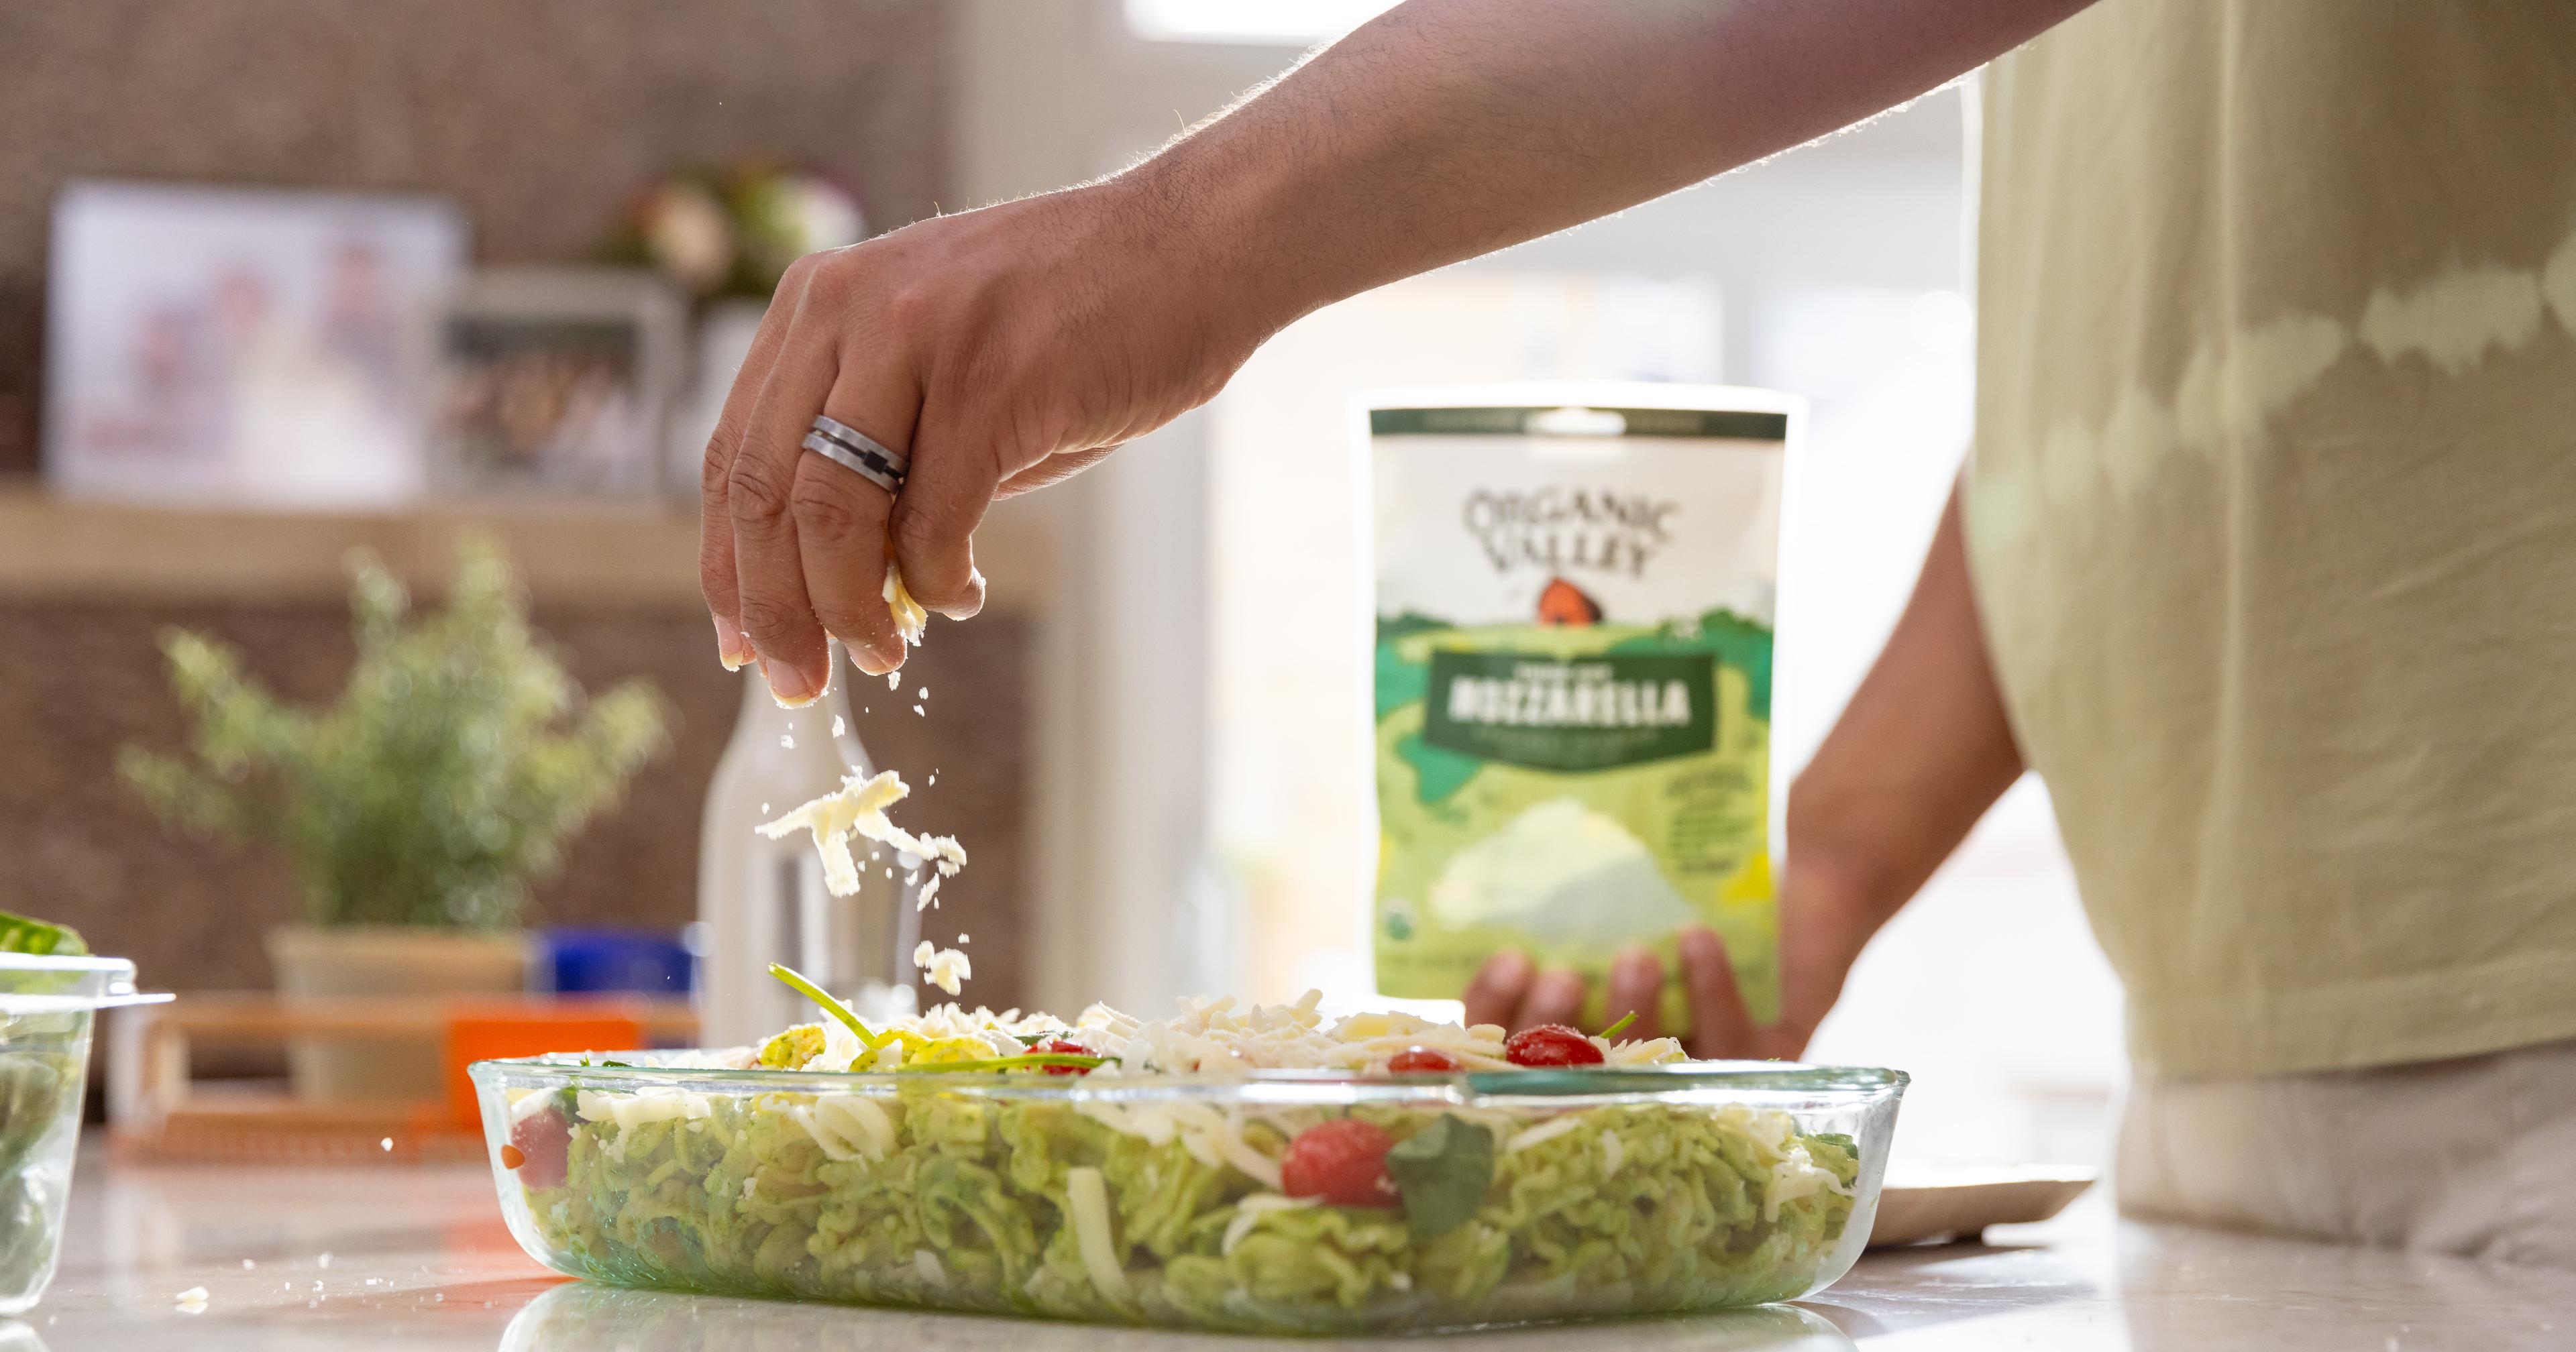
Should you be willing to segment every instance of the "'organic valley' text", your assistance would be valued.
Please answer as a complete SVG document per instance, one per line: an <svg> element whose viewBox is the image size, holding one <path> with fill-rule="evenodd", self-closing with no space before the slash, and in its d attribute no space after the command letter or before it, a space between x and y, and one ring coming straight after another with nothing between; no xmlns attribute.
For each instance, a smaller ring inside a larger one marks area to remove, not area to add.
<svg viewBox="0 0 2576 1352"><path fill-rule="evenodd" d="M1584 569L1639 576L1669 538L1668 521L1679 509L1679 502L1636 494L1545 488L1530 492L1475 491L1466 498L1462 512L1465 528L1476 538L1489 562L1499 573L1526 567L1555 572Z"/></svg>

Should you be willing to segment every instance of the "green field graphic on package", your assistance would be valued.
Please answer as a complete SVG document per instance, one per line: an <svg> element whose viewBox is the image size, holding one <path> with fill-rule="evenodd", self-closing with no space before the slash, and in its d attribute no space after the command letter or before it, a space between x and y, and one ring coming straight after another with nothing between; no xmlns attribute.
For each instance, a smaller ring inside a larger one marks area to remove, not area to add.
<svg viewBox="0 0 2576 1352"><path fill-rule="evenodd" d="M1671 964L1673 934L1689 923L1710 924L1726 943L1758 1018L1777 1005L1771 966L1775 939L1766 833L1771 639L1769 628L1723 610L1666 625L1546 624L1457 628L1417 614L1381 618L1375 657L1378 785L1382 833L1378 946L1379 987L1391 996L1453 997L1480 962L1504 946L1599 976L1614 953L1633 944L1660 949ZM1665 1012L1680 1023L1677 998Z"/></svg>

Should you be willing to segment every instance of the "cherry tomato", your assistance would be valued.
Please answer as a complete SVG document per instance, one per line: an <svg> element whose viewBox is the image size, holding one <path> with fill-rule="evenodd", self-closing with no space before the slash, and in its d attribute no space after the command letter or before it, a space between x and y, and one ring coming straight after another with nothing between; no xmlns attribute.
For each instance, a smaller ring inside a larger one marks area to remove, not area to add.
<svg viewBox="0 0 2576 1352"><path fill-rule="evenodd" d="M1387 1070L1394 1074L1437 1073L1454 1072L1462 1068L1462 1063L1451 1054L1435 1049L1414 1047L1397 1054L1390 1059Z"/></svg>
<svg viewBox="0 0 2576 1352"><path fill-rule="evenodd" d="M1530 1027L1512 1035L1505 1044L1505 1057L1515 1065L1526 1067L1558 1067L1602 1064L1605 1060L1604 1052L1587 1037L1573 1028L1558 1023Z"/></svg>
<svg viewBox="0 0 2576 1352"><path fill-rule="evenodd" d="M560 1110L551 1107L515 1123L503 1152L503 1161L517 1172L523 1185L531 1189L548 1189L561 1186L566 1179L571 1127ZM510 1163L514 1152L518 1158L516 1163Z"/></svg>
<svg viewBox="0 0 2576 1352"><path fill-rule="evenodd" d="M1032 1053L1039 1054L1088 1055L1088 1051L1080 1045L1059 1038L1048 1040L1031 1048ZM1065 1065L1049 1065L1041 1067L1048 1075L1087 1075L1091 1068Z"/></svg>
<svg viewBox="0 0 2576 1352"><path fill-rule="evenodd" d="M1354 1119L1334 1119L1305 1130L1290 1142L1281 1160L1282 1192L1289 1197L1316 1197L1332 1205L1360 1207L1393 1207L1401 1200L1383 1162L1394 1142L1380 1127Z"/></svg>

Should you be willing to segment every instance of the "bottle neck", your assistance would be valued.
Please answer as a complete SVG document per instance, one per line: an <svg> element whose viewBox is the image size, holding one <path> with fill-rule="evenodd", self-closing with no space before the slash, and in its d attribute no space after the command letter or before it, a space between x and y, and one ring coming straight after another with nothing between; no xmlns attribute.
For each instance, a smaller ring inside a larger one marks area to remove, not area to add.
<svg viewBox="0 0 2576 1352"><path fill-rule="evenodd" d="M813 703L797 710L780 706L756 665L743 670L744 689L736 736L757 738L764 744L789 736L817 738L815 745L830 744L848 772L864 775L876 773L871 759L856 735L850 696L851 682L868 678L857 670L837 643L832 644L832 671L825 692Z"/></svg>

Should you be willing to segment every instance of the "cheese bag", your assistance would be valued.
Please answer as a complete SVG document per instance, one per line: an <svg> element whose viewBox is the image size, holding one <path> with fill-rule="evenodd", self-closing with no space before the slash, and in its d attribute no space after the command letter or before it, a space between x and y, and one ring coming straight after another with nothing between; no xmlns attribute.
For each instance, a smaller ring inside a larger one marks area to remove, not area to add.
<svg viewBox="0 0 2576 1352"><path fill-rule="evenodd" d="M1657 950L1666 962L1665 1029L1685 1027L1673 936L1686 924L1707 923L1724 939L1755 1019L1777 1016L1776 925L1769 842L1770 701L1781 487L1796 401L1760 390L1662 385L1531 386L1402 392L1368 401L1375 546L1374 756L1380 837L1373 933L1378 989L1397 998L1457 998L1484 959L1507 946L1587 975L1596 1019L1609 960L1631 944Z"/></svg>

